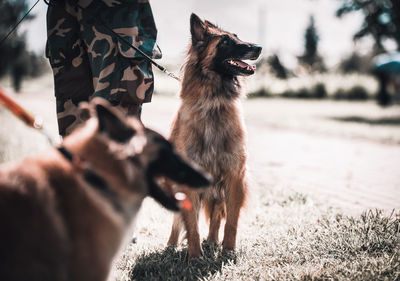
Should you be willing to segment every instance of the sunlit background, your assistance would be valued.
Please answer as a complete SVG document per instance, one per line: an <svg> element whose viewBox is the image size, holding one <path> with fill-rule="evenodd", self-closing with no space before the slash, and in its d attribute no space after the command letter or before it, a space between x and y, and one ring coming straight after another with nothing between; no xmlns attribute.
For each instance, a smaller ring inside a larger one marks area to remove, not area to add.
<svg viewBox="0 0 400 281"><path fill-rule="evenodd" d="M158 42L164 54L163 62L172 63L181 63L185 52L189 37L189 17L192 12L197 13L202 19L207 19L225 29L233 31L243 39L261 44L264 48L264 54L277 53L281 56L284 63L294 67L296 60L296 56L301 55L303 48L304 32L309 22L309 16L314 15L317 30L320 35L320 42L319 51L325 58L328 65L333 66L344 56L350 54L354 49L364 53L369 51L372 45L372 38L366 38L356 43L352 40L353 35L360 27L362 23L362 13L358 11L342 18L336 17L335 12L341 6L341 1L335 0L252 0L248 1L234 0L188 0L184 1L176 0L167 1L159 0L151 0L154 18L158 29ZM47 7L42 1L33 11L37 18L23 26L27 33L29 48L39 53L44 49L46 38L46 24L45 19ZM389 49L393 50L396 46L387 41ZM30 0L31 5L37 1Z"/></svg>
<svg viewBox="0 0 400 281"><path fill-rule="evenodd" d="M193 12L225 29L237 33L242 40L260 44L263 48L263 53L258 63L260 70L249 81L249 93L257 95L304 95L300 90L314 88L319 85L323 85L323 95L342 97L348 89L360 90L356 95L372 98L377 93L379 86L377 82L370 74L374 66L374 58L378 53L395 51L397 47L396 41L389 37L381 36L383 49L377 50L373 36L368 33L356 40L354 36L365 26L365 11L360 9L338 16L339 8L352 2L339 0L271 0L267 1L257 0L247 1L231 0L181 1L175 0L171 1L153 0L151 3L155 20L158 30L158 43L163 53L163 58L158 62L177 72L183 62L190 36L189 29L189 16ZM33 10L35 18L22 24L20 32L26 34L28 49L43 57L46 39L46 4L41 1ZM156 71L156 91L173 94L179 91L179 86ZM306 31L311 26L312 30L311 39L316 49L311 60L317 59L315 63L302 60L306 53ZM377 19L382 22L388 21L388 13L383 13ZM31 6L37 1L29 0ZM273 79L277 77L286 79ZM338 84L339 79L342 83Z"/></svg>

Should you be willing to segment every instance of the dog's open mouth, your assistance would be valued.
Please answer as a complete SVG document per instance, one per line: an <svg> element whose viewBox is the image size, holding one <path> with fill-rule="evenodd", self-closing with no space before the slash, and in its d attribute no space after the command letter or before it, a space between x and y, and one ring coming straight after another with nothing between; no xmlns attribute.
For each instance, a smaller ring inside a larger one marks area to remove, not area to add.
<svg viewBox="0 0 400 281"><path fill-rule="evenodd" d="M168 173L152 174L151 170L147 172L148 191L150 196L166 208L173 211L178 211L181 209L190 210L192 205L190 201L184 193L178 191L178 185L182 184L190 188L197 189L201 189L206 187L211 184L212 180L211 176L207 173L201 172L198 170L193 169L193 167L185 165L181 169L187 169L186 172L179 169L169 171ZM171 164L170 167L174 165Z"/></svg>
<svg viewBox="0 0 400 281"><path fill-rule="evenodd" d="M182 193L176 192L175 188L165 183L162 178L156 178L158 179L153 179L149 181L149 195L163 206L168 209L174 211L178 211L182 208L184 204L187 206L186 200L187 200L186 196ZM190 200L189 202L189 210L191 207Z"/></svg>
<svg viewBox="0 0 400 281"><path fill-rule="evenodd" d="M228 67L245 75L251 75L255 73L256 67L255 65L251 65L241 60L235 59L228 59L223 62L228 66L226 67Z"/></svg>
<svg viewBox="0 0 400 281"><path fill-rule="evenodd" d="M153 190L153 194L151 194L153 198L165 207L170 210L177 211L181 209L188 210L192 209L192 204L185 194L176 190L176 185L166 184L165 178L156 178L153 184L153 188L157 189L157 191Z"/></svg>
<svg viewBox="0 0 400 281"><path fill-rule="evenodd" d="M187 200L185 195L177 192L177 185L182 185L194 189L201 189L210 185L212 181L211 175L207 173L194 163L188 160L183 159L165 139L162 143L164 143L165 147L159 151L156 158L149 164L146 170L146 180L148 188L148 194L165 207L170 210L179 211L180 209L189 207L190 202ZM170 182L176 183L175 185Z"/></svg>

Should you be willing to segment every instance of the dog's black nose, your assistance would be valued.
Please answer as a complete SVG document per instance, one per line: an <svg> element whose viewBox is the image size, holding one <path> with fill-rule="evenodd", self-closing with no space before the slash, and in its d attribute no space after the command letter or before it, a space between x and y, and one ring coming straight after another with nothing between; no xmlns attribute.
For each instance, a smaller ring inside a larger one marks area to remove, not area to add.
<svg viewBox="0 0 400 281"><path fill-rule="evenodd" d="M262 50L262 47L260 46L255 45L251 45L251 50L250 55L251 53L251 58L249 59L255 60L259 57Z"/></svg>
<svg viewBox="0 0 400 281"><path fill-rule="evenodd" d="M253 46L253 52L257 54L257 56L259 56L262 50L262 47L260 46Z"/></svg>

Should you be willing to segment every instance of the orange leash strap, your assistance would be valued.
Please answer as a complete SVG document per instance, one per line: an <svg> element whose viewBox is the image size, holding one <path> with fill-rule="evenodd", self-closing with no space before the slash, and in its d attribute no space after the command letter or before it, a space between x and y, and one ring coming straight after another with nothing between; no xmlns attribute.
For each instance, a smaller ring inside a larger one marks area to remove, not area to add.
<svg viewBox="0 0 400 281"><path fill-rule="evenodd" d="M9 110L17 117L21 120L27 125L31 127L36 129L40 129L42 127L36 123L34 117L18 104L10 97L0 88L0 103Z"/></svg>
<svg viewBox="0 0 400 281"><path fill-rule="evenodd" d="M9 110L17 117L21 120L28 126L37 130L46 137L49 143L54 146L58 144L60 140L54 140L49 132L46 131L42 124L42 120L36 118L32 115L29 113L9 96L5 93L3 89L0 88L0 102L3 106Z"/></svg>

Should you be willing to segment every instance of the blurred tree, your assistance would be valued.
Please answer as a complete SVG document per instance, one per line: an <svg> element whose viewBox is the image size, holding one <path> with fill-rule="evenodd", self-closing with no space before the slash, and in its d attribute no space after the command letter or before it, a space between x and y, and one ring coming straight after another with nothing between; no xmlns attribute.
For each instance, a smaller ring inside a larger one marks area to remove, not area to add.
<svg viewBox="0 0 400 281"><path fill-rule="evenodd" d="M354 72L361 73L370 73L373 66L372 59L373 61L373 56L372 54L362 55L354 51L348 56L343 58L340 62L338 67L340 72L345 73L350 73Z"/></svg>
<svg viewBox="0 0 400 281"><path fill-rule="evenodd" d="M306 29L304 37L304 51L303 55L299 56L298 59L301 65L305 67L309 72L320 71L325 71L325 68L322 57L318 53L318 43L320 39L315 26L315 21L313 16L311 14L308 27Z"/></svg>
<svg viewBox="0 0 400 281"><path fill-rule="evenodd" d="M305 32L305 52L303 57L305 62L306 62L311 65L311 64L315 62L317 54L318 43L319 39L320 39L315 26L315 21L313 16L310 16L310 22Z"/></svg>
<svg viewBox="0 0 400 281"><path fill-rule="evenodd" d="M364 15L364 20L360 29L354 36L355 41L356 40L368 35L372 36L375 42L375 52L379 53L385 51L383 44L384 39L392 39L396 42L398 51L400 48L400 0L340 0L342 3L341 7L336 11L336 16L341 17L347 14L356 11L362 11Z"/></svg>
<svg viewBox="0 0 400 281"><path fill-rule="evenodd" d="M272 73L273 74L278 78L281 79L287 79L288 77L288 71L284 65L281 62L277 54L274 54L267 58L267 63L269 66Z"/></svg>
<svg viewBox="0 0 400 281"><path fill-rule="evenodd" d="M0 78L8 74L12 77L15 90L19 91L22 80L25 76L31 76L40 75L44 70L43 63L43 59L33 53L27 52L25 41L25 34L20 34L15 30L9 37L0 44ZM22 0L0 0L0 40L4 38L8 33L26 13L28 10L28 1ZM33 19L33 15L29 15L24 19L26 21Z"/></svg>

